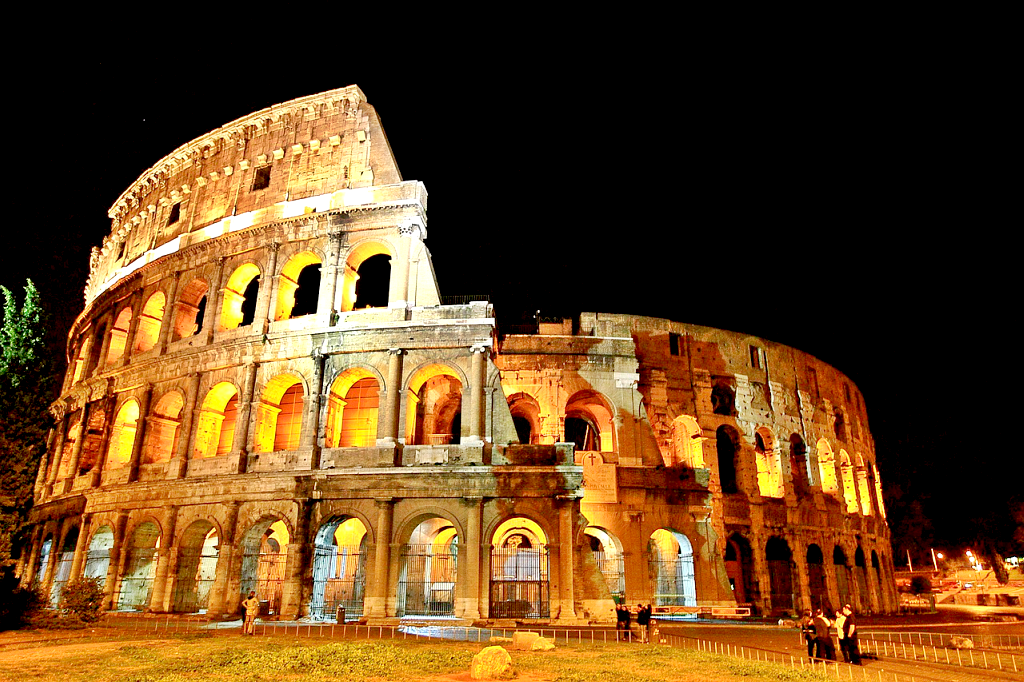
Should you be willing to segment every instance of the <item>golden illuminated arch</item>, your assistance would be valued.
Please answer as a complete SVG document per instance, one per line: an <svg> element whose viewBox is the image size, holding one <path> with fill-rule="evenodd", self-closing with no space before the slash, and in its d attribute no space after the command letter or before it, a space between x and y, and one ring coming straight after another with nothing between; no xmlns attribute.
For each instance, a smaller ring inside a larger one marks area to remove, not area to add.
<svg viewBox="0 0 1024 682"><path fill-rule="evenodd" d="M219 324L219 329L224 330L237 328L243 323L243 305L246 301L246 291L253 280L261 275L260 270L254 263L245 263L234 270L223 291L223 299Z"/></svg>
<svg viewBox="0 0 1024 682"><path fill-rule="evenodd" d="M519 392L508 397L507 402L520 443L526 444L539 443L541 423L540 414L541 410L539 402L530 394L523 392Z"/></svg>
<svg viewBox="0 0 1024 682"><path fill-rule="evenodd" d="M284 373L276 376L269 381L263 391L257 409L257 416L254 440L254 451L259 452L297 450L300 440L303 410L304 387L300 377L291 373Z"/></svg>
<svg viewBox="0 0 1024 682"><path fill-rule="evenodd" d="M111 469L126 466L130 461L135 439L140 411L139 403L133 398L126 401L119 409L113 425L109 442L109 450L106 461L106 468Z"/></svg>
<svg viewBox="0 0 1024 682"><path fill-rule="evenodd" d="M823 438L818 441L816 446L819 472L822 490L827 493L834 495L839 492L839 486L836 473L836 468L835 457L831 447L827 441Z"/></svg>
<svg viewBox="0 0 1024 682"><path fill-rule="evenodd" d="M356 284L359 278L358 269L364 261L371 257L379 255L387 255L394 261L395 255L387 244L377 241L370 240L359 242L349 253L344 266L344 274L342 278L340 311L345 312L353 310L356 302Z"/></svg>
<svg viewBox="0 0 1024 682"><path fill-rule="evenodd" d="M131 322L132 315L132 311L130 307L125 307L118 315L110 332L110 338L106 360L106 364L111 364L122 357L126 348L127 338Z"/></svg>
<svg viewBox="0 0 1024 682"><path fill-rule="evenodd" d="M214 386L203 401L197 428L193 457L197 458L212 457L229 453L231 448L237 419L237 405L238 393L236 387L229 382L221 382Z"/></svg>
<svg viewBox="0 0 1024 682"><path fill-rule="evenodd" d="M184 404L184 397L179 391L170 391L161 398L153 409L147 424L146 445L143 456L143 463L150 464L169 460L177 448L181 423L181 411Z"/></svg>
<svg viewBox="0 0 1024 682"><path fill-rule="evenodd" d="M515 516L507 519L498 525L491 537L491 545L498 548L506 546L514 536L521 535L527 538L534 549L538 549L548 544L547 537L542 527L536 522L529 518L521 516Z"/></svg>
<svg viewBox="0 0 1024 682"><path fill-rule="evenodd" d="M159 291L151 295L144 306L137 325L134 348L134 352L145 352L152 349L157 343L162 320L164 315L166 298L163 292Z"/></svg>
<svg viewBox="0 0 1024 682"><path fill-rule="evenodd" d="M669 457L670 461L666 462L667 467L681 465L692 469L705 468L703 445L704 439L702 430L696 419L688 415L680 415L673 422L673 446Z"/></svg>
<svg viewBox="0 0 1024 682"><path fill-rule="evenodd" d="M567 443L575 438L580 451L592 450L607 452L615 451L615 441L616 437L611 404L604 395L592 390L582 390L573 394L566 403L564 417L566 424L565 435ZM576 435L569 433L574 422L569 420L578 420L583 423L578 424L580 433Z"/></svg>
<svg viewBox="0 0 1024 682"><path fill-rule="evenodd" d="M193 280L181 290L175 309L173 339L177 340L192 336L211 323L212 313L209 309L209 300L208 296L209 286L205 280L197 278ZM248 281L241 285L243 293Z"/></svg>
<svg viewBox="0 0 1024 682"><path fill-rule="evenodd" d="M761 495L767 497L780 498L784 496L784 488L781 463L775 437L771 430L764 425L755 429L755 455L759 490Z"/></svg>
<svg viewBox="0 0 1024 682"><path fill-rule="evenodd" d="M328 404L325 433L325 447L368 447L376 444L380 387L377 377L367 369L355 367L343 371L333 382L328 395Z"/></svg>
<svg viewBox="0 0 1024 682"><path fill-rule="evenodd" d="M83 335L74 364L72 384L77 383L83 376L87 366L90 346L93 342L92 338L88 338Z"/></svg>
<svg viewBox="0 0 1024 682"><path fill-rule="evenodd" d="M853 469L850 458L845 449L840 449L840 469L842 480L842 490L847 512L852 513L856 513L858 509L857 493L855 479Z"/></svg>
<svg viewBox="0 0 1024 682"><path fill-rule="evenodd" d="M407 388L406 443L415 445L424 444L445 444L449 442L456 442L460 434L452 431L461 431L457 427L461 421L461 393L463 385L461 376L449 365L435 363L418 368L410 378Z"/></svg>
<svg viewBox="0 0 1024 682"><path fill-rule="evenodd" d="M856 453L855 458L856 466L855 473L861 513L866 516L873 515L873 511L871 501L871 494L869 482L869 473L863 457L860 453Z"/></svg>
<svg viewBox="0 0 1024 682"><path fill-rule="evenodd" d="M273 319L277 321L289 319L296 301L296 295L299 285L298 279L302 270L308 266L321 264L322 260L317 254L311 251L302 251L291 256L282 269L278 281L278 290Z"/></svg>

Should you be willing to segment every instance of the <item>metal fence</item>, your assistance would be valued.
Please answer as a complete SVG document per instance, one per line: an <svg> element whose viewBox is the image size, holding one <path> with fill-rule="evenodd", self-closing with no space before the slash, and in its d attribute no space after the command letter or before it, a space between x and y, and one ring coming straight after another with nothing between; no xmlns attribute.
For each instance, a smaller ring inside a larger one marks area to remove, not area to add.
<svg viewBox="0 0 1024 682"><path fill-rule="evenodd" d="M860 639L860 649L862 653L869 653L880 657L917 662L933 663L968 668L1020 672L1024 672L1024 655L984 649L961 649L950 646L927 645L902 642L888 642L884 640Z"/></svg>

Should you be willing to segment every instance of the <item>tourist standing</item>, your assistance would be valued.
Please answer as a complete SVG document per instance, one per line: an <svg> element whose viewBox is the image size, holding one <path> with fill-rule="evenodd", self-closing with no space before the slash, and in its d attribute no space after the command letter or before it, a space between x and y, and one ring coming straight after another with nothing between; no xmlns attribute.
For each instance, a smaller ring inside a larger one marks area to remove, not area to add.
<svg viewBox="0 0 1024 682"><path fill-rule="evenodd" d="M813 621L815 633L815 643L816 649L815 654L817 658L831 660L835 660L835 651L830 634L829 629L831 625L831 621L825 616L822 609L818 609Z"/></svg>
<svg viewBox="0 0 1024 682"><path fill-rule="evenodd" d="M646 643L648 638L648 628L650 617L650 612L642 604L638 604L637 617L637 622L641 643Z"/></svg>
<svg viewBox="0 0 1024 682"><path fill-rule="evenodd" d="M846 643L847 651L849 655L849 661L856 665L861 665L855 616L850 605L846 604L843 609L844 618L843 629L843 639Z"/></svg>
<svg viewBox="0 0 1024 682"><path fill-rule="evenodd" d="M834 613L836 617L834 622L840 651L843 657L844 662L849 663L850 661L846 640L844 638L844 629L843 624L846 618L842 610L838 610Z"/></svg>
<svg viewBox="0 0 1024 682"><path fill-rule="evenodd" d="M243 627L243 634L248 635L255 635L255 620L259 610L259 602L255 591L251 591L246 599L241 603L245 611L245 617Z"/></svg>
<svg viewBox="0 0 1024 682"><path fill-rule="evenodd" d="M814 655L815 639L814 619L810 610L806 610L803 617L800 622L801 631L805 640L807 647L807 654L809 659L812 659Z"/></svg>

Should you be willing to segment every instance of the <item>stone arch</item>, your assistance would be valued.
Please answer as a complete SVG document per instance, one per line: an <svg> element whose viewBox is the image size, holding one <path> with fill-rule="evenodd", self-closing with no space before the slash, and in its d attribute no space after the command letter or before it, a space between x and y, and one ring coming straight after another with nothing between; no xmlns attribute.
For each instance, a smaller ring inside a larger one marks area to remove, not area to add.
<svg viewBox="0 0 1024 682"><path fill-rule="evenodd" d="M59 552L55 558L56 562L51 583L49 598L50 607L59 607L63 590L69 579L74 558L74 554L78 540L80 529L78 525L74 525L65 531L61 543Z"/></svg>
<svg viewBox="0 0 1024 682"><path fill-rule="evenodd" d="M869 478L869 472L863 457L860 453L855 453L855 460L856 464L854 473L856 480L858 496L862 515L867 516L873 515L871 500L872 493Z"/></svg>
<svg viewBox="0 0 1024 682"><path fill-rule="evenodd" d="M422 510L403 522L400 537L405 537L399 556L399 578L397 588L397 616L413 615L443 617L454 617L456 589L459 575L458 567L459 537L465 538L458 523L447 514L441 515Z"/></svg>
<svg viewBox="0 0 1024 682"><path fill-rule="evenodd" d="M185 400L183 393L177 389L171 389L164 393L152 409L147 423L146 442L143 453L142 464L151 464L168 461L177 450L179 442L182 412Z"/></svg>
<svg viewBox="0 0 1024 682"><path fill-rule="evenodd" d="M839 486L836 474L835 457L831 447L827 440L823 438L818 440L816 445L819 474L819 477L823 491L834 496L839 492Z"/></svg>
<svg viewBox="0 0 1024 682"><path fill-rule="evenodd" d="M296 373L289 371L278 374L268 381L262 392L257 408L256 426L253 443L254 452L269 452L294 450L298 448L300 442L306 392L304 379Z"/></svg>
<svg viewBox="0 0 1024 682"><path fill-rule="evenodd" d="M886 517L886 511L883 496L882 486L879 473L875 465L871 463L869 470L869 475L873 480L873 486L875 495L875 499L880 517L884 520Z"/></svg>
<svg viewBox="0 0 1024 682"><path fill-rule="evenodd" d="M531 395L525 392L518 392L508 397L507 401L519 441L523 444L534 444L539 442L541 427L541 408L539 402Z"/></svg>
<svg viewBox="0 0 1024 682"><path fill-rule="evenodd" d="M704 468L705 464L703 452L703 431L697 421L689 415L679 415L673 422L673 443L671 461L665 464L669 466L681 465L691 469Z"/></svg>
<svg viewBox="0 0 1024 682"><path fill-rule="evenodd" d="M175 307L175 316L173 322L173 340L178 340L198 334L209 323L208 318L212 318L212 314L207 316L207 310L209 306L209 282L203 278L195 278L180 290Z"/></svg>
<svg viewBox="0 0 1024 682"><path fill-rule="evenodd" d="M789 452L790 464L790 473L795 493L799 497L807 494L811 480L809 474L806 444L800 434L794 433L789 437L790 448Z"/></svg>
<svg viewBox="0 0 1024 682"><path fill-rule="evenodd" d="M566 442L574 442L577 446L577 451L589 451L612 452L616 451L616 440L617 436L614 421L615 410L611 402L601 393L588 389L584 389L576 392L569 397L564 408L565 432Z"/></svg>
<svg viewBox="0 0 1024 682"><path fill-rule="evenodd" d="M223 381L215 385L207 394L203 401L196 431L193 458L204 458L224 455L231 451L237 419L237 405L239 392L232 382Z"/></svg>
<svg viewBox="0 0 1024 682"><path fill-rule="evenodd" d="M140 415L140 407L138 401L134 398L128 398L121 405L116 414L109 440L109 449L105 464L105 469L114 469L127 466L130 462L138 427L138 422Z"/></svg>
<svg viewBox="0 0 1024 682"><path fill-rule="evenodd" d="M377 373L364 367L351 367L337 374L329 389L326 409L324 447L369 447L375 445L379 415L379 397L382 384Z"/></svg>
<svg viewBox="0 0 1024 682"><path fill-rule="evenodd" d="M131 324L132 314L132 308L126 305L118 314L110 331L110 338L107 352L106 361L107 365L111 364L123 357L126 349L127 339Z"/></svg>
<svg viewBox="0 0 1024 682"><path fill-rule="evenodd" d="M124 568L120 581L119 594L117 600L118 610L144 610L150 603L152 596L158 552L163 538L160 524L150 517L143 517L125 537L129 539Z"/></svg>
<svg viewBox="0 0 1024 682"><path fill-rule="evenodd" d="M845 414L845 409L841 406L836 406L834 409L834 416L833 429L836 439L841 442L848 442L849 438L848 429Z"/></svg>
<svg viewBox="0 0 1024 682"><path fill-rule="evenodd" d="M352 248L346 258L342 280L340 311L345 312L357 309L360 303L365 301L368 297L375 302L379 300L379 291L359 291L360 269L365 262L372 258L388 258L393 264L395 256L395 251L390 245L382 241L371 239L361 241ZM385 281L383 295L387 301L390 283ZM375 283L374 289L378 289L381 283Z"/></svg>
<svg viewBox="0 0 1024 682"><path fill-rule="evenodd" d="M833 551L833 564L836 575L838 594L840 605L852 603L851 578L850 568L844 551L840 545L836 544Z"/></svg>
<svg viewBox="0 0 1024 682"><path fill-rule="evenodd" d="M159 334L165 310L166 297L163 291L155 291L147 300L144 306L137 325L133 352L146 352L155 347L159 339Z"/></svg>
<svg viewBox="0 0 1024 682"><path fill-rule="evenodd" d="M82 574L84 577L97 579L101 586L105 585L110 566L110 552L114 542L114 534L112 528L109 524L105 523L95 529L89 541Z"/></svg>
<svg viewBox="0 0 1024 682"><path fill-rule="evenodd" d="M765 546L765 557L769 576L771 613L773 616L792 612L794 608L794 587L792 554L788 542L783 538L774 535L767 542Z"/></svg>
<svg viewBox="0 0 1024 682"><path fill-rule="evenodd" d="M773 432L767 426L760 426L754 431L755 448L754 446L759 493L766 497L780 498L784 496L784 487L780 459L775 437Z"/></svg>
<svg viewBox="0 0 1024 682"><path fill-rule="evenodd" d="M625 599L625 577L623 547L621 541L611 532L605 528L599 526L587 525L583 532L599 570L611 595L621 601Z"/></svg>
<svg viewBox="0 0 1024 682"><path fill-rule="evenodd" d="M853 469L849 455L843 448L840 451L839 463L842 482L842 492L845 503L847 513L857 513L858 507L856 485Z"/></svg>
<svg viewBox="0 0 1024 682"><path fill-rule="evenodd" d="M216 576L216 571L219 555L220 530L214 523L205 519L197 519L190 524L180 534L177 544L177 562L171 606L172 612L185 613L205 612L209 605L209 598Z"/></svg>
<svg viewBox="0 0 1024 682"><path fill-rule="evenodd" d="M249 325L254 321L254 316L261 276L261 268L253 262L245 262L234 269L222 291L222 302L218 329L223 331Z"/></svg>
<svg viewBox="0 0 1024 682"><path fill-rule="evenodd" d="M54 541L53 533L44 531L43 540L40 544L37 555L36 570L32 582L33 589L37 590L43 586L52 556L51 555L56 551L53 549Z"/></svg>
<svg viewBox="0 0 1024 682"><path fill-rule="evenodd" d="M711 392L711 398L712 410L714 414L725 416L736 416L736 408L735 404L736 396L735 380L730 378L720 378L715 378Z"/></svg>
<svg viewBox="0 0 1024 682"><path fill-rule="evenodd" d="M337 515L328 518L321 524L314 536L311 597L308 612L313 620L328 620L333 618L343 622L345 618L353 617L357 619L362 616L365 594L367 547L370 537L369 528L363 520L355 516Z"/></svg>
<svg viewBox="0 0 1024 682"><path fill-rule="evenodd" d="M860 611L867 611L870 605L867 575L866 557L863 549L858 542L854 554L853 576L857 589L856 604L853 604L854 608Z"/></svg>
<svg viewBox="0 0 1024 682"><path fill-rule="evenodd" d="M650 586L654 606L676 605L681 606L697 606L697 601L693 546L686 534L671 528L659 528L650 535L647 545Z"/></svg>
<svg viewBox="0 0 1024 682"><path fill-rule="evenodd" d="M308 249L293 254L284 264L278 277L277 296L273 319L278 321L309 314L316 314L323 259L321 254Z"/></svg>
<svg viewBox="0 0 1024 682"><path fill-rule="evenodd" d="M90 376L100 365L103 342L106 335L107 326L107 322L97 324L94 335L91 340L88 361L84 374L86 376Z"/></svg>
<svg viewBox="0 0 1024 682"><path fill-rule="evenodd" d="M241 542L242 558L240 570L240 591L243 596L254 590L260 602L266 602L265 608L268 615L278 615L281 611L287 554L286 550L287 544L304 542L303 538L294 538L294 530L285 516L270 512L265 512L259 516L243 535Z"/></svg>
<svg viewBox="0 0 1024 682"><path fill-rule="evenodd" d="M723 493L736 493L740 492L738 479L739 459L742 450L742 440L738 430L731 426L723 425L716 430L716 443L718 470L720 484Z"/></svg>
<svg viewBox="0 0 1024 682"><path fill-rule="evenodd" d="M548 550L549 536L541 523L525 515L509 515L494 525L489 535L490 553L490 582L489 613L491 618L545 618L550 616L550 598L549 589L550 559Z"/></svg>
<svg viewBox="0 0 1024 682"><path fill-rule="evenodd" d="M830 609L828 591L824 561L824 555L819 545L813 543L808 545L806 556L806 562L808 570L810 599L812 609Z"/></svg>
<svg viewBox="0 0 1024 682"><path fill-rule="evenodd" d="M78 351L75 357L73 368L71 384L75 384L82 379L85 373L88 362L89 352L93 339L83 334L79 340Z"/></svg>
<svg viewBox="0 0 1024 682"><path fill-rule="evenodd" d="M724 555L724 561L728 580L737 604L753 604L758 596L756 587L753 551L748 539L739 533L734 533L727 538Z"/></svg>
<svg viewBox="0 0 1024 682"><path fill-rule="evenodd" d="M462 391L468 384L460 369L446 363L430 363L419 366L410 376L406 396L406 422L405 435L407 444L416 445L458 443L461 438L461 423Z"/></svg>

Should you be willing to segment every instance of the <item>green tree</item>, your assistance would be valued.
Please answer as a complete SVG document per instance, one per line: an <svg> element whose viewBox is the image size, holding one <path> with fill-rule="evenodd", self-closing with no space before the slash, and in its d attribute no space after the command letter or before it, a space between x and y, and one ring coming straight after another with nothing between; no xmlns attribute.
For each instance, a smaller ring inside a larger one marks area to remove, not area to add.
<svg viewBox="0 0 1024 682"><path fill-rule="evenodd" d="M4 299L2 324L0 328L0 573L11 568L12 538L24 522L33 500L33 489L41 457L45 454L48 432L52 425L52 418L48 411L55 385L53 367L45 342L45 316L35 285L28 279L20 309L16 296L6 287L0 287Z"/></svg>

